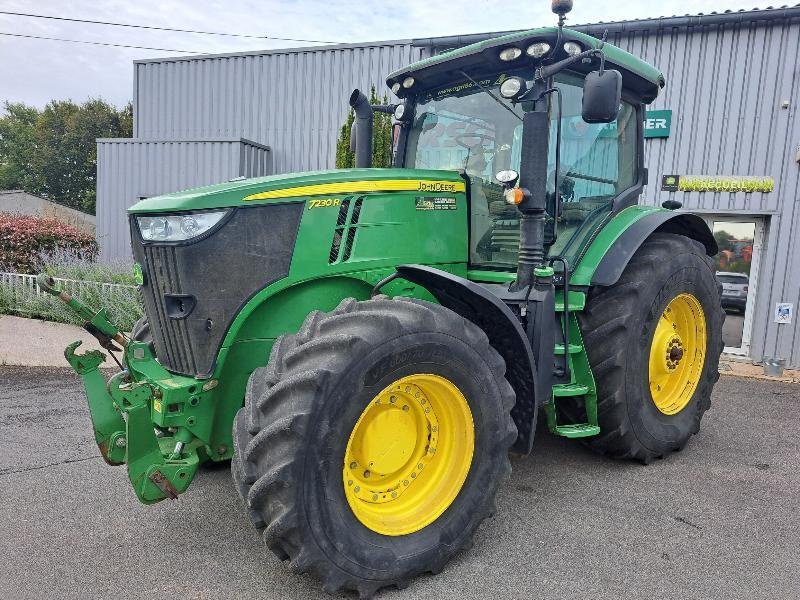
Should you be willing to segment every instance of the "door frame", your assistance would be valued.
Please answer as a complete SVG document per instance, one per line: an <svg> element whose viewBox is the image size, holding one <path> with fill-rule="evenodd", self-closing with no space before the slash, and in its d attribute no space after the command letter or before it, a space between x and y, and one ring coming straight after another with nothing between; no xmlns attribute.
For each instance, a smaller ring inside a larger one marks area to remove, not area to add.
<svg viewBox="0 0 800 600"><path fill-rule="evenodd" d="M752 255L747 297L743 325L741 346L737 347L725 346L722 353L744 357L750 357L751 347L751 339L755 305L759 284L761 265L761 260L766 229L766 222L767 216L762 214L734 215L723 213L705 213L700 215L706 222L713 234L714 222L749 223L755 223Z"/></svg>

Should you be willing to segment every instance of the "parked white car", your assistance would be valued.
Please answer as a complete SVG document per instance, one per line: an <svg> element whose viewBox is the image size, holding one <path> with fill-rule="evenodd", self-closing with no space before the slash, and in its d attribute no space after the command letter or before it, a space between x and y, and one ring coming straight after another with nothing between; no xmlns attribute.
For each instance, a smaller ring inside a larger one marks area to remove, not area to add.
<svg viewBox="0 0 800 600"><path fill-rule="evenodd" d="M749 279L746 274L734 272L716 272L717 279L722 285L722 305L724 309L733 309L744 313L746 306L749 284Z"/></svg>

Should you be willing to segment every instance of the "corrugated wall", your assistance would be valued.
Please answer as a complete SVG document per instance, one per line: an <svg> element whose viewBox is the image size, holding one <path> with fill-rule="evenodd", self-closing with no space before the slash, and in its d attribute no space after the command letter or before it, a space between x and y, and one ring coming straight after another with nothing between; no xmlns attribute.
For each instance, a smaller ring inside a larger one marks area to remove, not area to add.
<svg viewBox="0 0 800 600"><path fill-rule="evenodd" d="M413 47L408 42L375 46L349 46L315 50L305 50L135 63L135 136L177 139L216 136L242 136L270 146L274 149L274 169L275 173L333 168L336 138L347 113L349 95L356 86L367 92L372 84L381 94L388 91L383 80L389 72L427 56L427 50Z"/></svg>
<svg viewBox="0 0 800 600"><path fill-rule="evenodd" d="M652 108L674 110L671 138L646 140L647 161L651 183L645 195L645 202L657 203L674 196L689 210L744 216L749 213L764 215L768 228L762 255L752 331L751 357L759 361L763 357L786 358L792 366L800 367L800 330L797 315L791 325L773 323L776 302L791 302L800 309L800 245L797 238L800 225L800 165L794 160L800 140L800 66L800 21L796 20L757 25L716 26L613 36L610 41L664 70L667 86ZM660 191L661 176L666 174L752 175L774 177L776 185L772 193L666 193ZM783 100L791 101L788 110L781 107Z"/></svg>
<svg viewBox="0 0 800 600"><path fill-rule="evenodd" d="M103 259L130 259L130 239L125 211L140 199L193 187L223 182L239 176L253 177L269 174L270 152L268 148L236 139L177 141L122 139L100 139L98 144L97 217L97 237Z"/></svg>

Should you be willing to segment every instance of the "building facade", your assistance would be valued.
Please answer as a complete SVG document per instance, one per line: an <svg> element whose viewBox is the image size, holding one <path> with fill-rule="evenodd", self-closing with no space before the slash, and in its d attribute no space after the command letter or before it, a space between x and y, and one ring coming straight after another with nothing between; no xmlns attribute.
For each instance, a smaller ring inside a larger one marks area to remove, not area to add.
<svg viewBox="0 0 800 600"><path fill-rule="evenodd" d="M713 229L723 250L718 259L719 276L728 295L735 294L726 321L726 351L758 361L768 358L785 359L787 366L800 367L800 334L795 313L800 300L800 120L800 6L578 26L574 28L607 40L662 69L668 85L648 111L646 152L649 182L641 201L655 205L669 199L681 200L684 209L701 214ZM239 177L334 167L336 138L348 112L347 98L354 87L389 94L383 79L393 70L439 52L498 35L488 34L139 61L134 63L134 139L98 141L98 238L106 258L129 257L129 240L124 210L142 197ZM737 177L759 177L753 189L737 183Z"/></svg>

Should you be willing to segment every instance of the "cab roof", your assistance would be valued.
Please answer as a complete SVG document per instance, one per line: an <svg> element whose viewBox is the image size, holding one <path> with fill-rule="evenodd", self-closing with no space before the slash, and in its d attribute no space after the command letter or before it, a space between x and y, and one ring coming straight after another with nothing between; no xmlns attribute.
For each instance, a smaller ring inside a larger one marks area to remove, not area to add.
<svg viewBox="0 0 800 600"><path fill-rule="evenodd" d="M484 72L513 71L535 63L525 52L526 48L536 42L547 42L554 47L558 37L558 27L547 27L509 34L445 52L417 62L391 73L386 80L390 88L394 83L401 82L401 88L397 95L401 97L414 94L418 91L435 88L458 79L463 79L453 68L453 62L457 60L459 68L472 76ZM639 95L644 103L651 103L665 84L663 73L648 63L617 47L580 32L564 28L562 32L561 45L568 41L576 42L585 50L602 48L606 58L606 66L620 71L623 76L623 87ZM515 60L506 62L499 60L500 50L510 47L518 47L523 54ZM597 59L590 64L576 64L569 68L573 71L586 72L597 69ZM402 81L412 75L416 83L409 89L402 88ZM568 57L562 48L557 48L554 58L559 59Z"/></svg>

